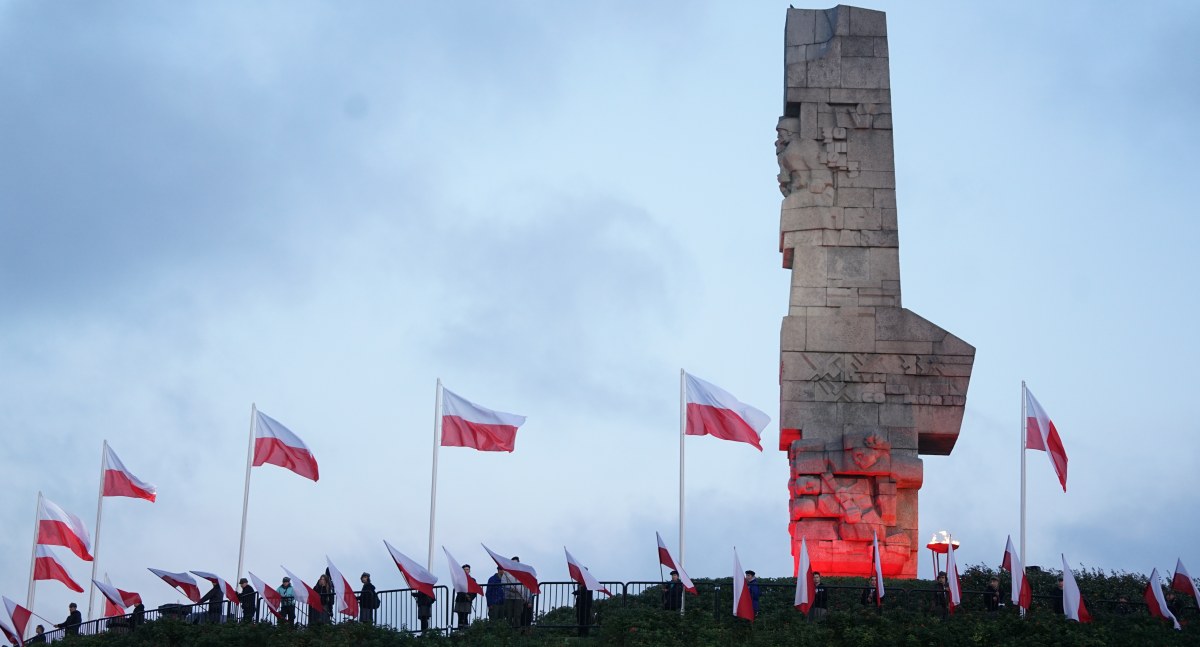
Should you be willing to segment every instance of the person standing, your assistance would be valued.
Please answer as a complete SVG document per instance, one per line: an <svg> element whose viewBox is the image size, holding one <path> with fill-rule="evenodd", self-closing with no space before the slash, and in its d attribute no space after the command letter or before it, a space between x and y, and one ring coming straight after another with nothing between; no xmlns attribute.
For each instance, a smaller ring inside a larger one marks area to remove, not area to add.
<svg viewBox="0 0 1200 647"><path fill-rule="evenodd" d="M814 593L812 605L810 607L808 617L810 621L819 621L824 619L827 614L828 596L826 588L822 585L822 578L820 572L813 572Z"/></svg>
<svg viewBox="0 0 1200 647"><path fill-rule="evenodd" d="M241 578L239 581L240 590L238 595L243 617L242 622L249 623L256 621L257 609L257 591L251 586L246 578Z"/></svg>
<svg viewBox="0 0 1200 647"><path fill-rule="evenodd" d="M472 609L473 603L478 594L474 593L460 592L455 593L454 604L454 610L457 616L457 625L458 629L465 629L468 623L468 617ZM464 564L462 568L466 577L470 582L470 572L471 568L469 564Z"/></svg>
<svg viewBox="0 0 1200 647"><path fill-rule="evenodd" d="M326 573L321 573L314 588L319 597L322 608L319 610L314 610L310 608L309 624L324 624L328 623L333 610L334 596L333 588L330 582L330 576Z"/></svg>
<svg viewBox="0 0 1200 647"><path fill-rule="evenodd" d="M984 599L985 607L988 612L997 612L1002 605L1001 600L1000 582L998 577L992 576L984 593Z"/></svg>
<svg viewBox="0 0 1200 647"><path fill-rule="evenodd" d="M670 581L662 585L662 589L663 609L671 611L679 611L682 607L684 588L677 569L670 571Z"/></svg>
<svg viewBox="0 0 1200 647"><path fill-rule="evenodd" d="M207 603L207 611L206 618L208 623L215 624L220 623L221 607L224 600L224 594L219 584L214 582L212 588L200 600L201 603Z"/></svg>
<svg viewBox="0 0 1200 647"><path fill-rule="evenodd" d="M751 570L746 570L745 574L747 586L751 599L754 616L757 617L759 610L760 587L758 583L755 571Z"/></svg>
<svg viewBox="0 0 1200 647"><path fill-rule="evenodd" d="M428 629L432 615L432 608L436 598L430 596L420 590L412 592L412 596L416 599L417 614L422 634Z"/></svg>
<svg viewBox="0 0 1200 647"><path fill-rule="evenodd" d="M575 609L578 628L578 636L583 637L588 636L590 626L592 623L592 612L593 592L582 584L577 584L575 591L572 593L575 597Z"/></svg>
<svg viewBox="0 0 1200 647"><path fill-rule="evenodd" d="M1064 580L1062 576L1059 576L1056 582L1056 588L1052 601L1053 608L1057 614L1064 615Z"/></svg>
<svg viewBox="0 0 1200 647"><path fill-rule="evenodd" d="M860 597L860 602L863 607L875 606L878 611L882 613L882 604L878 594L878 580L874 574L869 577L868 585L862 591Z"/></svg>
<svg viewBox="0 0 1200 647"><path fill-rule="evenodd" d="M375 610L381 605L375 587L371 582L370 575L368 572L363 572L360 578L362 585L359 598L359 621L365 624L370 625L374 623L375 614Z"/></svg>
<svg viewBox="0 0 1200 647"><path fill-rule="evenodd" d="M948 614L948 582L946 572L942 571L937 575L933 601L934 605L934 611L940 615L944 620Z"/></svg>
<svg viewBox="0 0 1200 647"><path fill-rule="evenodd" d="M282 578L281 584L276 591L281 596L280 609L281 613L280 617L281 623L289 626L294 625L295 619L295 593L290 581L290 577L286 576Z"/></svg>
<svg viewBox="0 0 1200 647"><path fill-rule="evenodd" d="M26 644L46 644L47 642L44 626L38 623L35 628L35 635L24 643Z"/></svg>
<svg viewBox="0 0 1200 647"><path fill-rule="evenodd" d="M505 599L505 588L502 582L502 569L497 566L497 572L488 578L485 594L488 610L488 620L494 620L503 617L503 606Z"/></svg>
<svg viewBox="0 0 1200 647"><path fill-rule="evenodd" d="M73 602L68 605L69 612L68 616L63 623L56 624L56 627L64 629L64 635L79 635L79 627L82 623L82 614L78 611L76 603Z"/></svg>

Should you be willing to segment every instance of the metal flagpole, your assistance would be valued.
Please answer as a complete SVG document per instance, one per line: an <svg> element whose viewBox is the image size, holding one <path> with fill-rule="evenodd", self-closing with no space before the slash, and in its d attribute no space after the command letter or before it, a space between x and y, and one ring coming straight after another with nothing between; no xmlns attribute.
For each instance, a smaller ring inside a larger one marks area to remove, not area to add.
<svg viewBox="0 0 1200 647"><path fill-rule="evenodd" d="M31 550L29 580L27 591L26 608L32 611L34 599L35 589L34 570L36 558L36 548L38 544L40 514L42 506L42 494L40 490L38 493L38 501L35 512L35 521L33 543Z"/></svg>
<svg viewBox="0 0 1200 647"><path fill-rule="evenodd" d="M1021 431L1020 435L1021 459L1020 518L1020 557L1024 566L1027 560L1026 543L1026 458L1027 436L1027 413L1026 408L1027 398L1025 380L1021 381Z"/></svg>
<svg viewBox="0 0 1200 647"><path fill-rule="evenodd" d="M680 433L679 456L679 564L682 569L685 563L684 551L685 547L685 525L684 521L685 499L684 477L685 473L685 442L687 413L686 408L686 372L681 367L680 374ZM684 612L685 596L681 596L680 614Z"/></svg>
<svg viewBox="0 0 1200 647"><path fill-rule="evenodd" d="M255 440L255 432L257 416L256 405L252 402L251 416L245 476L245 480L241 529L237 570L235 576L235 581L241 578L244 561L244 555L250 482Z"/></svg>
<svg viewBox="0 0 1200 647"><path fill-rule="evenodd" d="M93 613L95 586L94 582L97 574L101 523L104 486L104 469L106 464L107 448L107 442L105 438L102 447L102 455L100 475L100 483L97 508L95 531L93 539L93 550L92 554L93 560L91 579L89 583L89 595L87 613L87 620L93 620Z"/></svg>
<svg viewBox="0 0 1200 647"><path fill-rule="evenodd" d="M431 494L429 528L428 549L427 563L426 568L432 571L432 565L434 549L437 478L438 456L441 437L442 413L442 384L439 377L436 382L435 403L435 418L434 422L431 479Z"/></svg>

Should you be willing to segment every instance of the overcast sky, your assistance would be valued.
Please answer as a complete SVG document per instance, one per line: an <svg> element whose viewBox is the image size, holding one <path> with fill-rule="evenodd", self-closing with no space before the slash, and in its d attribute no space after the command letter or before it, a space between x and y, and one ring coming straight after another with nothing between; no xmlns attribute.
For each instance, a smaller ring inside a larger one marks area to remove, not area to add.
<svg viewBox="0 0 1200 647"><path fill-rule="evenodd" d="M779 327L788 305L789 274L780 265L774 127L782 106L784 2L105 2L0 1L0 435L2 593L24 601L37 491L94 524L103 438L135 474L159 486L159 501L105 500L99 569L155 606L181 597L144 569L213 570L232 578L236 560L251 402L304 438L321 464L318 484L270 465L253 470L246 567L273 583L281 565L314 580L328 554L345 573L372 572L380 589L402 586L382 540L424 563L427 543L435 379L480 405L529 416L512 455L449 448L440 452L437 545L490 572L481 543L532 564L546 581L567 579L564 545L602 580L658 579L654 532L678 544L678 379L681 366L773 415L762 451L712 438L687 438L687 567L694 577L729 577L735 544L743 565L765 576L789 576L787 456L777 449ZM1188 374L1198 365L1195 184L1200 172L1200 4L1000 2L876 3L888 13L904 305L978 348L961 437L950 457L926 456L919 534L949 529L963 544L959 563L999 564L1006 535L1019 533L1020 380L1024 379L1055 421L1070 457L1069 491L1064 495L1044 454L1029 454L1029 563L1054 566L1063 551L1073 564L1133 571L1171 570L1178 556L1198 567L1200 431ZM55 582L39 584L35 611L56 619L77 596ZM86 583L91 566L58 549L71 574ZM448 581L440 549L433 570Z"/></svg>

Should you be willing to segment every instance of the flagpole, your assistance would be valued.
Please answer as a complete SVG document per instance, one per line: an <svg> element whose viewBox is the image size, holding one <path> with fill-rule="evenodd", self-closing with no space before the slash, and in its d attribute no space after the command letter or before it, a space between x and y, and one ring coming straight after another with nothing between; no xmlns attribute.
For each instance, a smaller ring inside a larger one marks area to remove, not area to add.
<svg viewBox="0 0 1200 647"><path fill-rule="evenodd" d="M426 568L432 571L432 565L434 549L437 479L438 457L441 433L442 417L442 384L439 377L436 382L435 403L435 417L433 431L433 441L431 479L431 494L429 528L428 549L427 563Z"/></svg>
<svg viewBox="0 0 1200 647"><path fill-rule="evenodd" d="M250 482L255 437L256 419L256 405L252 402L251 417L246 466L242 516L237 570L235 574L235 581L241 576L244 560L244 555Z"/></svg>
<svg viewBox="0 0 1200 647"><path fill-rule="evenodd" d="M1020 435L1021 461L1020 514L1020 557L1023 565L1027 563L1026 540L1026 456L1027 434L1027 413L1026 408L1027 400L1025 380L1021 381L1021 431Z"/></svg>
<svg viewBox="0 0 1200 647"><path fill-rule="evenodd" d="M104 470L108 448L105 438L102 445L102 453L99 490L93 549L92 555L93 561L91 580L89 587L88 609L87 618L90 622L93 618L95 583L98 567L98 560L104 486Z"/></svg>
<svg viewBox="0 0 1200 647"><path fill-rule="evenodd" d="M686 408L686 372L681 367L680 372L680 431L679 454L679 564L682 569L685 563L684 551L685 547L685 490L684 486L685 480L685 442L687 413ZM685 596L681 596L680 614L683 614L684 600Z"/></svg>
<svg viewBox="0 0 1200 647"><path fill-rule="evenodd" d="M43 496L41 490L38 493L38 502L35 511L35 521L33 543L31 550L29 580L27 591L26 608L32 611L33 607L35 588L34 571L36 559L36 549L38 544L40 512L41 512Z"/></svg>

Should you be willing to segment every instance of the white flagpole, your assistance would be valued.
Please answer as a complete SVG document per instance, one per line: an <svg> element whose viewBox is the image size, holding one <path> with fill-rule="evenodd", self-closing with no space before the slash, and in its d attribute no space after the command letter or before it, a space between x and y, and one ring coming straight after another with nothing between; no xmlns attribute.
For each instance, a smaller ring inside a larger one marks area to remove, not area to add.
<svg viewBox="0 0 1200 647"><path fill-rule="evenodd" d="M100 483L97 508L95 531L93 539L93 562L91 578L89 585L89 595L87 617L89 621L93 619L93 613L95 586L94 582L97 574L101 524L104 484L104 470L107 452L107 442L105 438L102 447L102 454L100 476Z"/></svg>
<svg viewBox="0 0 1200 647"><path fill-rule="evenodd" d="M436 382L435 403L435 415L433 437L430 514L427 563L426 568L432 571L432 565L434 549L437 479L438 457L442 426L442 384L439 377Z"/></svg>
<svg viewBox="0 0 1200 647"><path fill-rule="evenodd" d="M38 544L40 514L42 505L42 494L40 490L38 493L38 501L35 512L35 521L33 543L31 550L29 581L27 591L26 608L32 611L33 607L35 590L34 569L36 558L36 548Z"/></svg>
<svg viewBox="0 0 1200 647"><path fill-rule="evenodd" d="M679 563L682 568L685 563L684 551L685 545L685 525L684 521L685 497L684 479L685 473L685 442L687 413L686 408L686 372L681 367L680 374L680 430L679 453ZM682 614L686 596L681 596L680 614Z"/></svg>
<svg viewBox="0 0 1200 647"><path fill-rule="evenodd" d="M236 582L242 575L242 570L244 562L244 555L250 482L255 440L256 416L256 405L252 402L251 417L246 466L242 516L240 538L238 563L234 581Z"/></svg>
<svg viewBox="0 0 1200 647"><path fill-rule="evenodd" d="M1026 541L1026 456L1027 434L1027 413L1026 408L1027 398L1025 380L1021 381L1021 431L1020 435L1021 461L1020 516L1020 555L1023 565L1027 562Z"/></svg>

